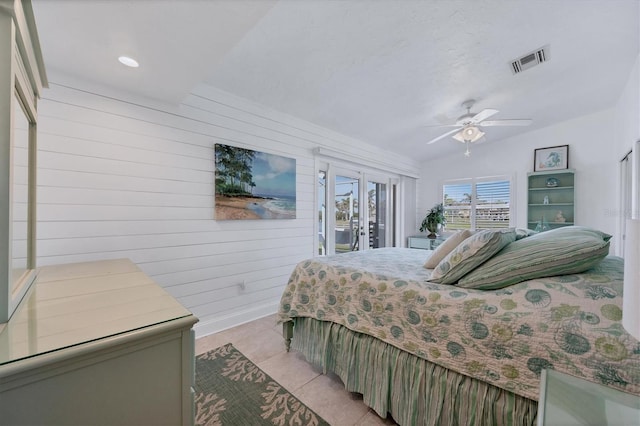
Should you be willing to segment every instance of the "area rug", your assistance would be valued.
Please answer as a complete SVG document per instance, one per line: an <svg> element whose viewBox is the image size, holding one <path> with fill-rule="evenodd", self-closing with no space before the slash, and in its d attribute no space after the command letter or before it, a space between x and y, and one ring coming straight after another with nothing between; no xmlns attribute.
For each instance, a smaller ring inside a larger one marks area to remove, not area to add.
<svg viewBox="0 0 640 426"><path fill-rule="evenodd" d="M223 346L196 357L195 412L195 424L201 426L243 426L274 425L281 426L290 425L329 426L327 422L293 396L287 390L261 370L230 344Z"/></svg>

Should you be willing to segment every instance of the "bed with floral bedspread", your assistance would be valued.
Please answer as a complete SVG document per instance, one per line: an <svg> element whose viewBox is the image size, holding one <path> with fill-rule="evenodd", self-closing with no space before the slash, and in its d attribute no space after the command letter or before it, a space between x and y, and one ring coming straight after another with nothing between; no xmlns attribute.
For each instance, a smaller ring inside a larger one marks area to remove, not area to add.
<svg viewBox="0 0 640 426"><path fill-rule="evenodd" d="M400 351L458 374L533 402L533 411L539 392L540 377L542 369L552 369L640 396L640 344L622 328L623 260L609 255L594 268L582 273L527 280L498 290L476 290L429 282L431 271L423 267L427 252L418 249L385 248L310 259L299 263L291 275L281 300L278 321L285 323L296 320L316 321L316 327L339 327L356 336L368 336ZM317 360L329 357L328 348L320 348L329 337L322 335L311 344L312 336L300 337L299 346L323 353L306 355ZM396 419L401 418L407 423L415 421L415 415L392 413ZM375 409L384 416L393 403L384 403ZM297 329L292 337L296 348ZM362 387L350 386L362 392ZM366 358L376 355L367 352Z"/></svg>

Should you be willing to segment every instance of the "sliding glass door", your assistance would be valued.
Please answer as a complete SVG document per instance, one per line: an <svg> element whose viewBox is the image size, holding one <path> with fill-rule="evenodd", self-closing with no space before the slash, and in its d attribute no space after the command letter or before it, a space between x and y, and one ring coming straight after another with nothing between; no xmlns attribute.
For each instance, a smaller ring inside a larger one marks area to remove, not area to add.
<svg viewBox="0 0 640 426"><path fill-rule="evenodd" d="M391 186L391 178L387 176L372 175L358 170L345 168L332 168L327 166L318 170L318 189L317 193L318 217L318 238L317 242L319 255L340 253L384 247L391 241L389 224L392 198L388 192Z"/></svg>
<svg viewBox="0 0 640 426"><path fill-rule="evenodd" d="M343 173L335 175L334 183L334 205L335 253L341 253L360 250L362 246L360 244L364 231L363 219L360 213L360 178L356 175L346 175Z"/></svg>
<svg viewBox="0 0 640 426"><path fill-rule="evenodd" d="M367 188L368 238L368 247L373 248L386 247L388 224L388 216L387 212L389 207L387 201L389 198L387 192L388 184L376 181L367 180Z"/></svg>

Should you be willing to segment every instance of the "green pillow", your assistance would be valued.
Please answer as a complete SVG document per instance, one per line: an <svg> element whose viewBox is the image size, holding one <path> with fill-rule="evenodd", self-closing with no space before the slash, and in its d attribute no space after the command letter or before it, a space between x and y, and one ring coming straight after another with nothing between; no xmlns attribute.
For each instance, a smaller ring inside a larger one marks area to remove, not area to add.
<svg viewBox="0 0 640 426"><path fill-rule="evenodd" d="M539 233L516 241L510 244L499 253L482 265L462 278L458 283L460 287L486 290L497 289L531 279L552 276L579 273L592 268L608 255L610 235L590 228L573 226L568 226Z"/></svg>
<svg viewBox="0 0 640 426"><path fill-rule="evenodd" d="M508 244L515 241L515 230L511 228L510 229L492 230L483 230L476 233L462 242L440 262L434 269L428 281L437 283L448 284L456 283L459 279L486 261Z"/></svg>

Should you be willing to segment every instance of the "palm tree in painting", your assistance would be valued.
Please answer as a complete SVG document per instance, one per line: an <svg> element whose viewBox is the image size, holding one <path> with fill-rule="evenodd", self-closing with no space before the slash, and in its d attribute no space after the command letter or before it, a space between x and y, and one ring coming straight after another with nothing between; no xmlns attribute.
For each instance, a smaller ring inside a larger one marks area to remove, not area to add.
<svg viewBox="0 0 640 426"><path fill-rule="evenodd" d="M215 176L216 188L216 193L229 196L242 195L251 195L253 188L257 185L253 181L252 168L253 160L255 156L255 151L226 145L215 144L215 160L216 172Z"/></svg>

